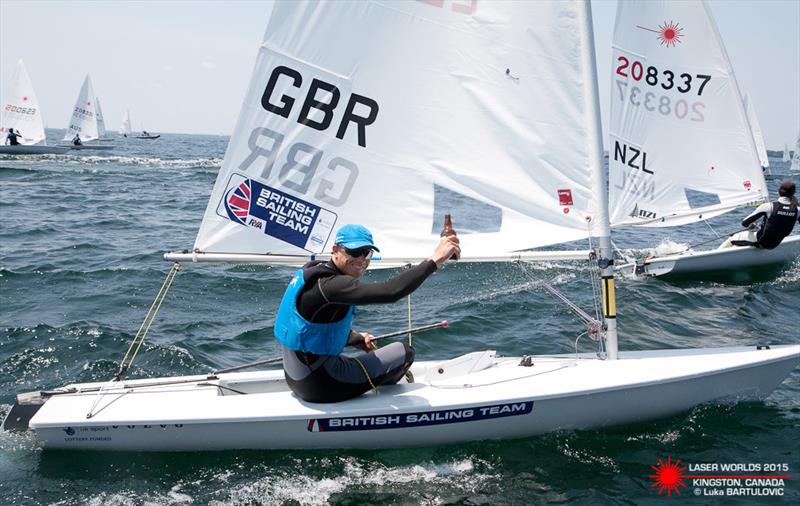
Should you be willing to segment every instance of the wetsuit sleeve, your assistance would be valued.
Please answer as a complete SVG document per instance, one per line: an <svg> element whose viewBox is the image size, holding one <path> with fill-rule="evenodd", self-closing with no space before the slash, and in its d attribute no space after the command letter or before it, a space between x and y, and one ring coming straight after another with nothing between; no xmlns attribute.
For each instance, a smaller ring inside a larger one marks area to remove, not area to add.
<svg viewBox="0 0 800 506"><path fill-rule="evenodd" d="M436 271L436 263L431 260L426 260L418 265L382 283L360 283L358 279L345 275L339 275L322 279L319 283L320 290L325 298L329 303L340 304L357 305L395 302L409 294L419 287L426 278Z"/></svg>
<svg viewBox="0 0 800 506"><path fill-rule="evenodd" d="M742 220L741 224L743 227L747 227L751 224L762 218L766 218L771 214L772 208L772 203L768 202L760 205L755 211Z"/></svg>

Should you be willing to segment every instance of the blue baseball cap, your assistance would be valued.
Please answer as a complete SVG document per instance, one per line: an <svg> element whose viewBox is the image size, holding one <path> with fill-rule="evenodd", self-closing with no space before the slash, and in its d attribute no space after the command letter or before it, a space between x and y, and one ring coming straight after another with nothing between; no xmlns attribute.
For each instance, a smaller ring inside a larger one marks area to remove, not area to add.
<svg viewBox="0 0 800 506"><path fill-rule="evenodd" d="M341 227L338 231L335 238L335 244L348 249L356 249L369 246L376 251L380 251L374 244L371 232L364 226L357 224L348 224Z"/></svg>

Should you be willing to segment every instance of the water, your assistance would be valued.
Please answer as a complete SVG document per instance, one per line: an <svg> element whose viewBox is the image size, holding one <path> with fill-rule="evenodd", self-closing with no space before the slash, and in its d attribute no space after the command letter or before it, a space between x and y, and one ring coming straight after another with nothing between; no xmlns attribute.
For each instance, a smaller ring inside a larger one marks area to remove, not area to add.
<svg viewBox="0 0 800 506"><path fill-rule="evenodd" d="M29 435L0 434L0 504L397 504L658 503L667 500L651 487L652 466L669 456L685 463L788 463L793 477L799 472L800 369L796 369L766 402L702 407L669 419L608 430L555 434L522 440L386 451L276 451L168 454L43 452ZM160 259L163 251L190 248L228 141L222 137L165 134L157 141L119 140L116 151L20 160L0 157L0 416L8 412L16 392L59 386L67 382L109 379L170 265ZM178 277L130 377L201 373L277 354L272 334L273 314L291 272L285 268L188 266ZM618 289L621 347L627 349L746 345L757 343L798 343L800 265L795 264L779 272L751 280L702 281L620 280ZM429 332L414 341L420 359L436 359L490 347L503 354L570 352L583 327L515 265L460 265L448 267L428 280L414 295L414 320L420 324L448 318L451 329ZM592 307L588 268L559 262L529 267L533 278L550 280L587 310ZM639 231L615 236L617 246L635 253L658 246L666 235L677 244L693 244L713 237L705 224L674 230ZM406 305L364 307L356 323L376 334L396 330L405 324ZM786 482L783 497L728 498L729 503L800 501L800 486L794 477ZM737 230L742 211L713 221L719 231ZM706 503L710 498L694 498L691 484L680 493L684 500ZM582 352L594 349L586 338L579 342ZM389 276L387 272L368 273L372 281ZM780 181L769 181L773 194Z"/></svg>

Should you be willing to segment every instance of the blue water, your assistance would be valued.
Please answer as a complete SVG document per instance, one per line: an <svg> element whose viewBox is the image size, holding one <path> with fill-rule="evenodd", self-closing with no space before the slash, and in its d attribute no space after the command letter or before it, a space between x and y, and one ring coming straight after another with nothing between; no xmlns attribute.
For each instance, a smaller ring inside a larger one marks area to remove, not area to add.
<svg viewBox="0 0 800 506"><path fill-rule="evenodd" d="M660 503L670 500L710 503L710 497L696 497L690 482L678 498L659 495L648 478L659 459L680 459L684 463L787 463L790 467L782 497L726 498L733 503L800 502L798 427L800 419L800 368L764 402L705 406L669 419L602 431L554 434L516 441L477 442L463 445L387 451L283 451L168 454L43 452L30 435L0 433L0 504L395 504ZM17 392L110 378L169 267L161 253L191 246L227 144L224 137L164 134L158 141L118 139L115 151L23 159L0 158L0 416L7 413ZM436 359L491 347L506 355L572 352L575 338L585 330L569 312L540 289L537 280L550 280L588 311L592 306L589 268L556 262L529 266L527 275L514 265L455 265L438 272L414 294L414 321L420 324L447 318L451 329L429 332L414 340L419 359ZM275 355L272 333L273 315L291 272L287 269L252 266L187 266L179 275L129 376L144 377L199 373ZM778 272L751 279L661 281L618 281L621 349L646 349L800 342L800 266L796 263ZM715 237L705 223L674 230L638 231L614 235L618 247L639 255L668 239L687 246ZM404 328L406 303L363 308L357 326L377 334ZM736 230L743 211L711 221L718 232ZM591 340L580 340L581 351L594 350ZM368 279L382 279L391 273L368 273ZM789 169L773 159L775 172ZM773 194L780 181L769 181Z"/></svg>

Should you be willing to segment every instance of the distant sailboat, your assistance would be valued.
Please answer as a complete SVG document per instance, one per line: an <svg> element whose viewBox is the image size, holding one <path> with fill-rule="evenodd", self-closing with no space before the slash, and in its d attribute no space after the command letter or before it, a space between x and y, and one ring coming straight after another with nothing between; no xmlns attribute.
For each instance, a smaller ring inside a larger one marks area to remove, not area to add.
<svg viewBox="0 0 800 506"><path fill-rule="evenodd" d="M130 112L126 109L125 113L124 113L120 130L120 134L124 137L129 137L132 133L130 116Z"/></svg>
<svg viewBox="0 0 800 506"><path fill-rule="evenodd" d="M0 134L4 143L11 128L19 135L18 139L19 145L0 145L0 154L64 154L68 149L61 147L47 146L43 119L39 103L22 59L17 63L17 68L12 87L2 108L2 116L0 116Z"/></svg>
<svg viewBox="0 0 800 506"><path fill-rule="evenodd" d="M99 98L95 96L95 100L97 116L98 138L99 141L109 141L114 140L108 136L100 103Z"/></svg>
<svg viewBox="0 0 800 506"><path fill-rule="evenodd" d="M98 121L98 106L93 86L89 74L87 74L84 81L75 104L66 133L63 139L65 141L72 141L78 134L82 144L72 144L68 147L72 149L78 149L109 150L115 147L110 145L86 144L86 143L100 138L100 125Z"/></svg>
<svg viewBox="0 0 800 506"><path fill-rule="evenodd" d="M783 162L787 163L791 161L791 154L787 143L786 145L785 143L783 151L782 160Z"/></svg>
<svg viewBox="0 0 800 506"><path fill-rule="evenodd" d="M796 141L794 153L792 160L791 170L794 172L800 172L800 133L799 133Z"/></svg>

